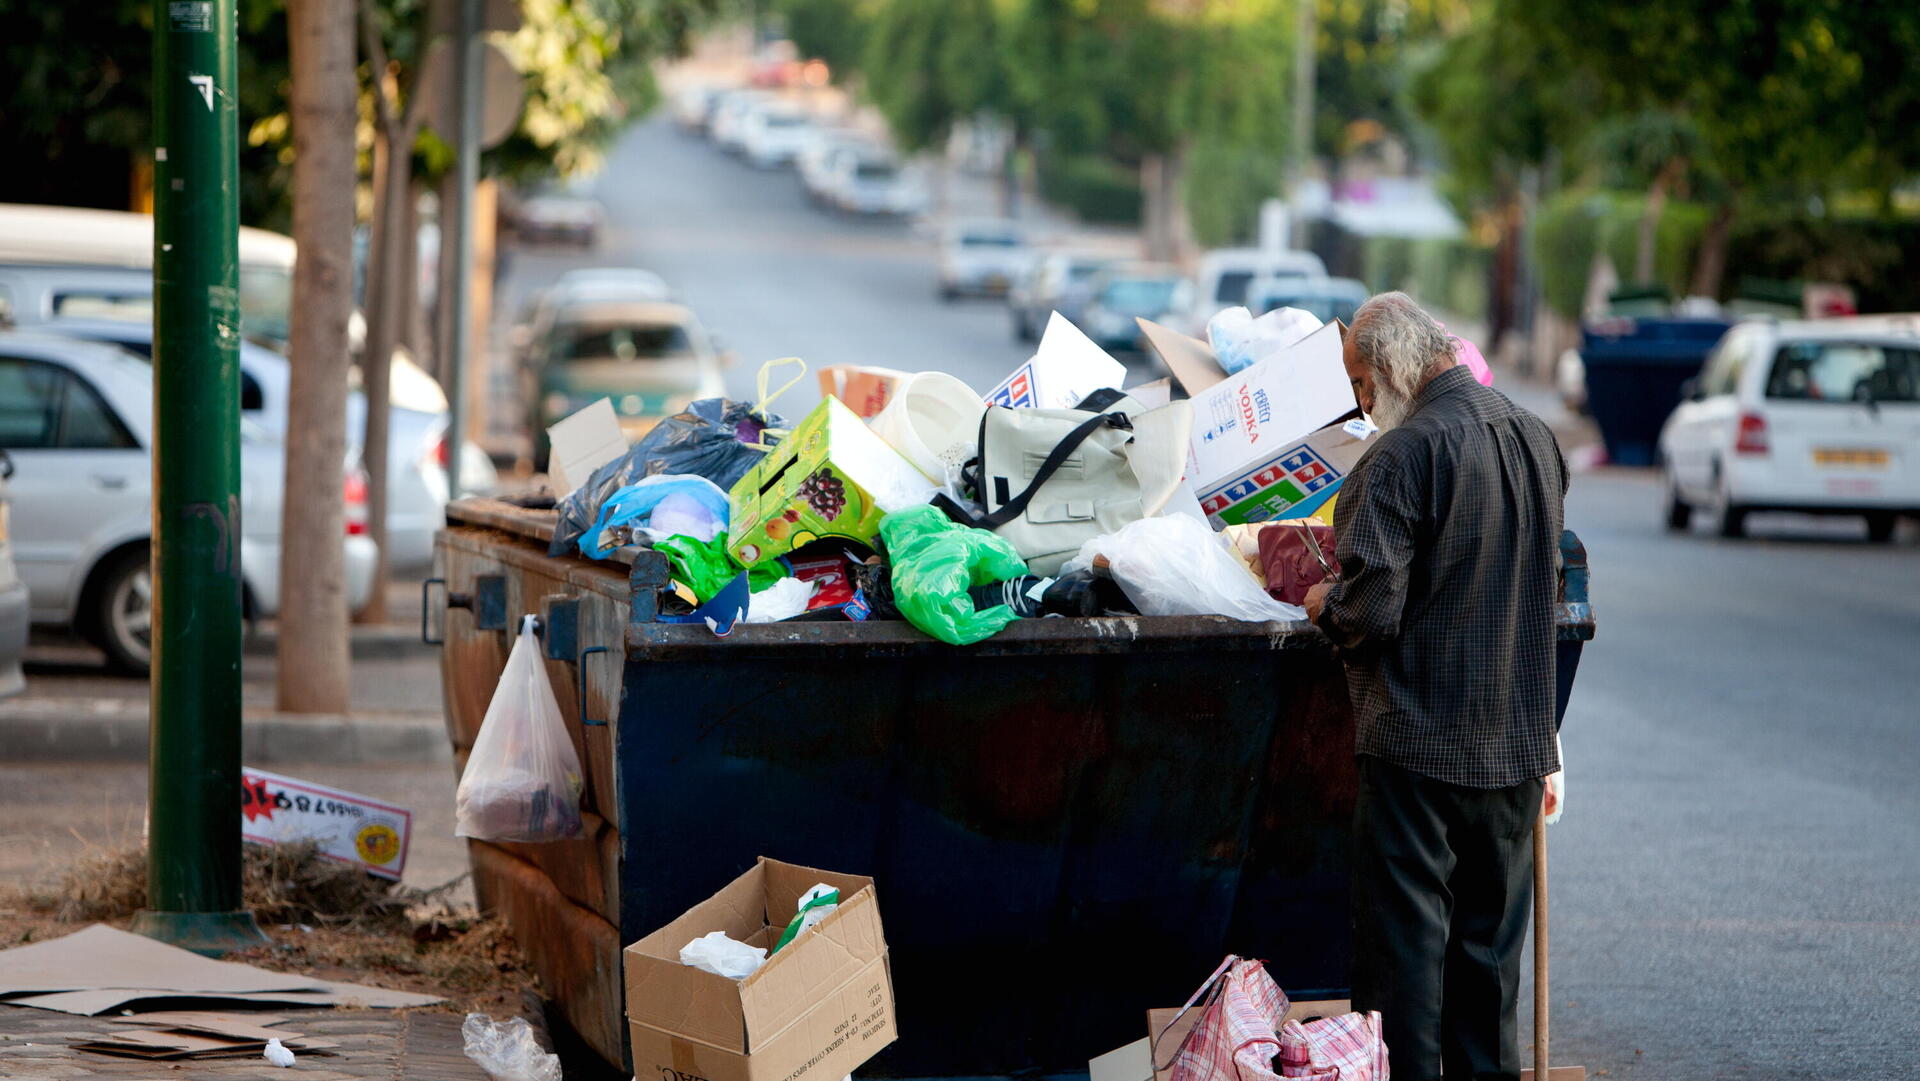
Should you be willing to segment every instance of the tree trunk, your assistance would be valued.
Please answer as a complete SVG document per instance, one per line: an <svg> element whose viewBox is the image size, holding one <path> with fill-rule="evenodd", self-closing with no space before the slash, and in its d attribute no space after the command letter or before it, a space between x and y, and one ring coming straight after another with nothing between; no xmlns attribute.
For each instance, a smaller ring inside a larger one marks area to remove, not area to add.
<svg viewBox="0 0 1920 1081"><path fill-rule="evenodd" d="M1165 158L1161 175L1164 224L1166 235L1167 261L1184 265L1194 248L1192 224L1186 198L1185 173L1188 156L1187 148L1183 144Z"/></svg>
<svg viewBox="0 0 1920 1081"><path fill-rule="evenodd" d="M1146 258L1151 261L1169 261L1171 257L1170 218L1164 178L1167 167L1167 157L1157 154L1148 154L1142 158L1140 165L1140 186L1142 201L1142 229Z"/></svg>
<svg viewBox="0 0 1920 1081"><path fill-rule="evenodd" d="M399 338L401 312L399 280L405 272L396 262L404 246L401 241L405 226L404 202L411 187L411 145L402 145L398 133L383 132L377 142L374 222L370 237L366 297L367 341L361 365L366 411L361 456L368 476L368 534L377 547L373 593L356 616L361 622L378 623L387 619L385 591L389 571L388 536L391 356Z"/></svg>
<svg viewBox="0 0 1920 1081"><path fill-rule="evenodd" d="M1704 232L1697 256L1689 295L1717 298L1721 291L1732 224L1735 214L1733 202L1729 200L1720 204Z"/></svg>
<svg viewBox="0 0 1920 1081"><path fill-rule="evenodd" d="M356 98L355 18L351 0L291 0L288 8L291 61L291 114L295 148L293 230L298 247L291 318L289 412L281 538L281 607L278 623L277 707L291 712L345 713L349 705L349 649L343 547L345 529L341 473L346 453L345 409L348 361L348 324L352 306Z"/></svg>
<svg viewBox="0 0 1920 1081"><path fill-rule="evenodd" d="M1655 282L1658 227L1671 189L1678 181L1685 167L1685 158L1675 157L1666 161L1650 185L1644 209L1638 227L1635 263L1632 284L1643 286Z"/></svg>

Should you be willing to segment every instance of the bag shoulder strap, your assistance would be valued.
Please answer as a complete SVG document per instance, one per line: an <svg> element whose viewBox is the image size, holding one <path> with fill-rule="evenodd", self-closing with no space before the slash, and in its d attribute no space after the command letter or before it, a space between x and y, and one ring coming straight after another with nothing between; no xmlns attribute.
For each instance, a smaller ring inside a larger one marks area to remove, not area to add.
<svg viewBox="0 0 1920 1081"><path fill-rule="evenodd" d="M1023 490L999 508L980 518L981 528L997 529L1018 517L1024 512L1037 492L1094 432L1103 427L1110 427L1121 430L1132 430L1132 421L1123 413L1100 413L1089 416L1056 444L1036 471L1032 480Z"/></svg>
<svg viewBox="0 0 1920 1081"><path fill-rule="evenodd" d="M1111 387L1094 390L1072 408L1079 410L1093 412L1104 412L1117 403L1127 399L1126 392Z"/></svg>

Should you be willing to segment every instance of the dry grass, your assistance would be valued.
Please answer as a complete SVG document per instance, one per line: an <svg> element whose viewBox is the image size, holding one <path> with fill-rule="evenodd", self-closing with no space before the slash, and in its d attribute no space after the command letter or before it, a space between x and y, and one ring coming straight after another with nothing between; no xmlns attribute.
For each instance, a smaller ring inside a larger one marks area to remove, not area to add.
<svg viewBox="0 0 1920 1081"><path fill-rule="evenodd" d="M447 996L452 1010L516 1011L535 982L503 921L468 909L452 909L439 899L454 883L428 890L408 888L319 857L311 844L268 845L244 845L243 900L276 944L232 954L228 959L269 969ZM0 948L64 935L82 923L107 922L124 926L146 903L146 854L143 847L113 848L91 846L51 884L0 898L0 909L11 932Z"/></svg>

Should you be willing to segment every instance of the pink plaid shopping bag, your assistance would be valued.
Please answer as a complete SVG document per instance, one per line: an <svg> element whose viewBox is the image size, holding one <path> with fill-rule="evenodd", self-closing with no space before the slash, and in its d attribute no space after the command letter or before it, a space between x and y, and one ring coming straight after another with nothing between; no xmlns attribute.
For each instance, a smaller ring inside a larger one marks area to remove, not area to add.
<svg viewBox="0 0 1920 1081"><path fill-rule="evenodd" d="M1288 1008L1288 999L1258 961L1246 960L1230 955L1182 1009L1180 1017L1197 1006L1203 1012L1172 1062L1172 1081L1279 1081L1272 1062L1281 1047L1276 1028Z"/></svg>
<svg viewBox="0 0 1920 1081"><path fill-rule="evenodd" d="M1308 1078L1317 1081L1389 1081L1388 1057L1381 1031L1381 1016L1377 1010L1366 1014L1354 1013L1322 1019L1306 1024L1292 1020L1286 1021L1279 1031L1279 1075L1283 1078Z"/></svg>

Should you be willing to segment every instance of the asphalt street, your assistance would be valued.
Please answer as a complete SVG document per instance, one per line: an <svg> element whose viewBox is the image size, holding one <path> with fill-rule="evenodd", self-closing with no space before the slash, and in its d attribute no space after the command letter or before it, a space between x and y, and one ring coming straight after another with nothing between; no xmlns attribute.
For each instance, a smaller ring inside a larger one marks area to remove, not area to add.
<svg viewBox="0 0 1920 1081"><path fill-rule="evenodd" d="M1758 516L1748 542L1662 531L1657 480L1642 472L1602 470L1575 478L1566 516L1590 548L1600 637L1587 650L1564 732L1569 788L1567 818L1551 829L1554 1061L1613 1078L1912 1078L1920 1068L1920 673L1913 649L1920 622L1920 548L1910 527L1893 546L1868 546L1858 522ZM778 357L948 370L984 390L1031 352L1011 341L1004 307L988 301L945 305L936 299L933 243L903 224L848 221L811 208L791 174L753 170L659 120L635 129L613 152L597 187L611 226L598 253L518 252L503 288L512 304L569 265L641 265L663 274L741 359L728 376L733 394L751 394L759 362ZM1522 385L1507 389L1527 406L1551 413L1552 395ZM796 416L818 395L810 381L777 407Z"/></svg>

